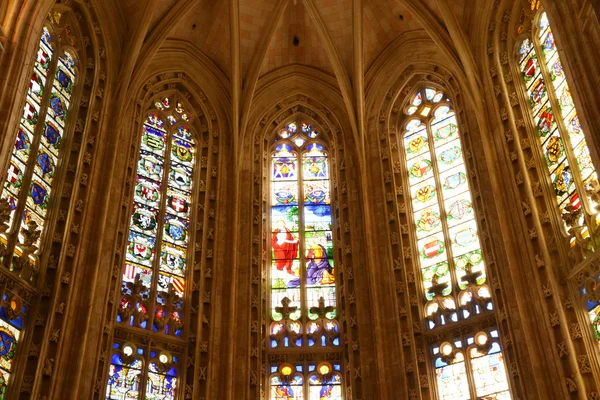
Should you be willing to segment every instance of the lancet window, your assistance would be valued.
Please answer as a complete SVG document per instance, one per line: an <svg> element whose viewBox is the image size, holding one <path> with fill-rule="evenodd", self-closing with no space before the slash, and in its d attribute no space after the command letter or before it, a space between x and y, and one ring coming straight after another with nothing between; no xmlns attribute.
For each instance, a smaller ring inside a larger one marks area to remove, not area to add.
<svg viewBox="0 0 600 400"><path fill-rule="evenodd" d="M290 122L278 132L271 155L271 183L270 187L271 199L271 262L269 270L271 320L268 339L268 353L294 356L302 353L337 350L341 347L340 328L337 318L338 314L331 205L330 162L325 143L320 140L320 135L309 122L299 120ZM271 366L269 400L287 399L302 400L342 399L342 365L335 362L304 362L300 356L296 361Z"/></svg>
<svg viewBox="0 0 600 400"><path fill-rule="evenodd" d="M125 260L122 275L121 297L117 312L117 322L123 326L143 329L177 338L184 338L186 285L187 274L192 254L189 244L193 242L190 231L194 188L193 179L196 156L196 142L194 138L192 115L186 111L186 106L174 96L159 98L146 114L142 127ZM175 355L127 343L117 342L115 346L107 389L107 399L174 399L176 394L177 369L173 367L179 361Z"/></svg>
<svg viewBox="0 0 600 400"><path fill-rule="evenodd" d="M596 193L600 188L597 175L565 74L551 27L546 13L542 11L537 15L532 35L521 42L518 55L519 65L526 91L538 145L543 155L549 180L556 199L555 204L574 245L576 241L585 242L588 250L595 251L595 244L588 240L591 234L598 226L598 205Z"/></svg>
<svg viewBox="0 0 600 400"><path fill-rule="evenodd" d="M49 28L44 27L38 47L24 106L10 160L5 177L1 201L8 206L9 219L8 225L3 226L0 241L10 255L14 250L14 256L11 269L23 269L21 276L27 280L33 277L32 271L39 267L38 253L48 220L49 206L53 197L53 187L63 151L67 123L72 103L72 98L77 78L77 71L75 53L67 46L54 40Z"/></svg>
<svg viewBox="0 0 600 400"><path fill-rule="evenodd" d="M571 241L572 251L579 248L579 254L589 255L598 249L597 231L600 225L599 206L600 185L577 109L575 105L546 11L540 10L535 17L531 35L520 43L518 58L524 88L526 91L538 145L546 165L546 169L554 196L553 201ZM591 324L595 341L600 343L600 310L598 292L595 281L589 278L580 289ZM539 4L532 4L532 10L541 8Z"/></svg>
<svg viewBox="0 0 600 400"><path fill-rule="evenodd" d="M460 337L446 337L452 324L474 325L494 312L494 306L486 275L485 256L481 246L478 224L471 194L457 117L447 94L434 86L420 85L405 107L402 125L402 144L408 173L406 177L410 191L411 202L409 208L412 215L414 247L418 255L422 283L425 323L429 331L448 339L429 348L435 372L437 394L440 400L493 398L498 399L510 399L509 385L497 328L491 327Z"/></svg>
<svg viewBox="0 0 600 400"><path fill-rule="evenodd" d="M19 123L4 179L0 204L0 243L2 263L20 279L35 286L40 267L42 244L48 233L49 218L55 197L58 176L64 171L60 168L68 136L70 115L74 110L72 98L78 81L78 66L77 57L70 34L70 28L67 24L62 34L54 33L48 25L44 27L38 44ZM30 308L16 292L4 288L0 302L0 397L6 396L15 368L15 363L19 350L23 345L24 330L27 325L26 315Z"/></svg>

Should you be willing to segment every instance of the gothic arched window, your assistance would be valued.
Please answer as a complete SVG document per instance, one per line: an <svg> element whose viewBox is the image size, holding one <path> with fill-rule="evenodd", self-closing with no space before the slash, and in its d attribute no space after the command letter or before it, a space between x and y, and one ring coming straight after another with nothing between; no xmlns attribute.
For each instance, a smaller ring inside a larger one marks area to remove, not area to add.
<svg viewBox="0 0 600 400"><path fill-rule="evenodd" d="M325 144L319 140L319 134L308 122L292 121L279 131L271 155L271 266L269 271L271 320L267 347L269 353L293 356L321 349L340 349L341 343L338 315L331 208L330 165ZM312 363L302 362L300 356L296 362L271 366L270 387L270 400L289 399L342 399L342 375L340 363L318 362Z"/></svg>
<svg viewBox="0 0 600 400"><path fill-rule="evenodd" d="M193 242L190 231L192 215L194 166L196 161L196 144L191 126L192 118L181 101L173 96L156 100L153 109L147 112L143 126L139 149L132 208L122 279L121 297L117 313L117 322L125 326L145 329L177 338L183 338L184 318L184 303L188 266L192 263L189 243ZM175 399L177 376L174 366L177 362L177 356L127 343L115 343L115 351L110 369L107 390L107 399Z"/></svg>
<svg viewBox="0 0 600 400"><path fill-rule="evenodd" d="M67 26L64 35L54 35L49 27L44 26L38 46L23 109L5 176L0 203L0 215L3 221L0 225L0 251L3 265L7 267L23 280L32 284L40 269L40 254L42 242L48 234L47 228L51 206L55 196L57 178L65 169L60 167L64 153L64 143L67 139L67 124L73 111L72 100L78 73L76 57L69 34L71 29ZM3 345L0 349L0 371L1 375L0 398L5 395L13 373L16 354L22 346L23 329L26 323L25 315L29 306L25 305L18 294L4 288L0 303L0 338Z"/></svg>
<svg viewBox="0 0 600 400"><path fill-rule="evenodd" d="M426 85L419 87L405 107L402 128L402 134L411 200L410 211L414 225L412 232L419 259L423 293L425 322L428 330L435 332L460 322L463 327L474 326L494 312L491 291L487 283L485 260L479 237L479 230L470 189L467 167L465 163L457 119L451 103L444 91L432 86ZM435 371L437 391L440 400L461 399L477 399L489 396L498 399L510 399L508 380L496 329L492 327L436 344L430 349Z"/></svg>
<svg viewBox="0 0 600 400"><path fill-rule="evenodd" d="M10 254L14 250L13 269L25 268L22 275L28 275L24 264L28 264L33 268L38 268L37 252L45 231L54 182L63 152L62 147L65 140L66 124L71 108L71 101L76 81L77 71L75 57L73 51L53 41L50 30L44 26L24 106L2 192L2 200L8 203L10 210L9 226L4 227L0 239Z"/></svg>
<svg viewBox="0 0 600 400"><path fill-rule="evenodd" d="M519 66L524 82L539 147L543 155L552 189L556 197L556 205L570 236L585 239L590 236L589 227L595 230L597 223L596 218L598 205L588 193L599 189L597 176L579 118L563 68L546 12L541 11L537 17L531 38L526 38L521 44L519 50Z"/></svg>

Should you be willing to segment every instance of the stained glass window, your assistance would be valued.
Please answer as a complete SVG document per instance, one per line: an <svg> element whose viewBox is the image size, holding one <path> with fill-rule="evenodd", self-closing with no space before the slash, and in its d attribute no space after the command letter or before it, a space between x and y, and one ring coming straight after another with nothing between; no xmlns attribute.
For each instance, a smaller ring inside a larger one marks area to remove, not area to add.
<svg viewBox="0 0 600 400"><path fill-rule="evenodd" d="M435 372L439 400L457 400L482 399L507 400L511 399L505 364L499 342L497 330L479 331L476 335L468 337L464 340L460 339L453 342L447 342L434 346L432 350L434 356ZM469 383L469 376L473 378Z"/></svg>
<svg viewBox="0 0 600 400"><path fill-rule="evenodd" d="M76 62L73 55L67 51L57 52L50 32L47 28L43 28L21 118L6 175L2 192L2 199L8 202L10 213L9 231L18 233L18 242L14 250L17 256L29 257L29 263L36 264L34 253L39 248L46 223L56 170L61 154L61 145L65 134L66 124L71 106L71 100L77 77ZM4 232L0 238L4 246L8 246L8 236ZM20 230L21 226L27 227L26 232ZM31 235L36 230L39 234Z"/></svg>
<svg viewBox="0 0 600 400"><path fill-rule="evenodd" d="M423 285L424 309L427 329L434 330L466 320L477 321L478 317L494 311L491 291L487 283L485 263L463 150L457 118L449 98L444 91L432 86L424 85L410 98L405 108L402 133L402 140L406 163L411 202L409 208L412 215L414 242L416 246ZM457 338L453 341L433 346L432 352L437 378L437 389L440 400L476 399L485 398L509 399L507 378L499 346L497 330L479 333L473 338ZM490 375L485 362L493 364L497 372L494 378L499 382L496 386L486 383ZM479 338L480 343L476 354L471 351L474 338Z"/></svg>
<svg viewBox="0 0 600 400"><path fill-rule="evenodd" d="M551 28L546 13L542 11L533 37L523 41L520 47L519 62L537 135L560 213L571 236L579 235L584 238L589 237L588 226L596 227L596 208L598 204L587 194L598 186L598 180L579 118L563 68Z"/></svg>
<svg viewBox="0 0 600 400"><path fill-rule="evenodd" d="M183 321L183 300L185 292L186 273L189 259L188 251L191 210L193 169L196 157L196 144L189 124L191 117L186 112L182 103L167 97L155 102L155 109L147 113L142 130L129 232L122 281L122 295L117 318L118 322L178 337L182 337Z"/></svg>
<svg viewBox="0 0 600 400"><path fill-rule="evenodd" d="M117 313L117 322L126 325L180 338L184 337L184 304L188 266L191 262L190 236L194 168L196 160L196 142L193 131L193 118L186 106L174 96L158 98L146 114L143 122L136 168L135 182L121 287L121 298ZM140 353L140 359L146 367L141 369L135 390L122 399L173 400L176 398L178 378L177 368L178 356L150 349L147 353ZM110 393L113 369L112 365L106 393ZM107 399L121 399L107 395Z"/></svg>
<svg viewBox="0 0 600 400"><path fill-rule="evenodd" d="M324 145L319 139L319 134L310 123L303 121L293 121L280 130L274 145L271 160L271 246L270 289L271 321L269 336L269 348L276 350L296 349L335 348L341 345L337 312L335 268L332 224L328 153ZM341 375L334 373L335 364L330 371L334 375L312 374L317 365L274 366L280 371L271 377L271 399L341 399Z"/></svg>
<svg viewBox="0 0 600 400"><path fill-rule="evenodd" d="M432 88L426 87L415 95L406 112L408 118L404 125L403 135L419 259L425 291L427 324L430 329L494 309L487 284L483 257L459 134L455 113L442 92ZM458 293L452 290L459 287Z"/></svg>
<svg viewBox="0 0 600 400"><path fill-rule="evenodd" d="M319 364L309 363L295 364L287 363L271 367L270 386L270 400L342 400L342 379L341 364L337 363L332 364L327 362L323 362Z"/></svg>
<svg viewBox="0 0 600 400"><path fill-rule="evenodd" d="M0 400L5 399L6 393L15 365L15 359L17 350L20 346L22 331L24 327L24 320L26 309L20 297L16 295L5 292L2 297L0 308Z"/></svg>
<svg viewBox="0 0 600 400"><path fill-rule="evenodd" d="M151 400L174 400L177 394L177 377L178 357L166 352L152 350L148 351L143 347L137 347L130 343L114 343L113 348L113 354L110 365L106 393L106 400L136 400L140 399ZM146 371L145 365L149 366Z"/></svg>
<svg viewBox="0 0 600 400"><path fill-rule="evenodd" d="M21 279L32 282L40 269L38 254L48 220L49 208L61 158L63 154L61 146L72 109L71 99L77 79L77 64L74 53L64 50L54 41L50 30L45 26L38 44L19 123L3 183L0 207L9 214L7 224L0 224L0 245L3 255L2 264L19 273ZM15 357L23 336L25 309L19 296L4 293L0 307L0 399L4 399L15 367Z"/></svg>

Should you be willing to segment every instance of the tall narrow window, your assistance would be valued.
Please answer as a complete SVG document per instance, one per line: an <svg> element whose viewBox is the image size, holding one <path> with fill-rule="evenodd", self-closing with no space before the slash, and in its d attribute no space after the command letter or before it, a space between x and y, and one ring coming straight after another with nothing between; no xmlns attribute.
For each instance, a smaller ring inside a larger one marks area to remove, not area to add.
<svg viewBox="0 0 600 400"><path fill-rule="evenodd" d="M130 343L115 343L109 371L106 400L131 400L144 398L148 400L175 400L177 384L177 368L178 358L168 353L153 349L149 351L143 346L138 347ZM147 365L147 380L142 379L145 370L144 365ZM143 392L145 397L140 397Z"/></svg>
<svg viewBox="0 0 600 400"><path fill-rule="evenodd" d="M424 292L426 326L431 331L463 321L476 323L494 310L490 289L486 282L485 262L479 238L477 221L469 186L467 169L465 164L457 119L447 95L433 86L421 86L404 109L403 139L411 198L411 209L414 223L413 236L418 253ZM436 370L438 396L440 400L469 399L478 399L484 396L494 396L499 399L510 398L507 378L498 341L497 329L478 332L474 337L457 337L453 341L439 344L431 348ZM485 362L496 363L494 371L494 385L485 383Z"/></svg>
<svg viewBox="0 0 600 400"><path fill-rule="evenodd" d="M64 138L67 118L71 107L71 101L77 73L73 54L67 51L57 51L49 30L44 28L40 41L25 103L2 192L2 199L8 202L10 210L10 226L5 232L13 232L19 236L15 247L15 237L4 232L0 239L5 247L14 247L16 258L11 268L37 267L37 253L46 224L54 179L61 154L61 146ZM23 277L29 278L31 274L26 272Z"/></svg>
<svg viewBox="0 0 600 400"><path fill-rule="evenodd" d="M62 143L66 133L66 125L73 108L71 100L76 82L77 72L75 56L71 49L67 50L65 46L69 44L67 34L55 41L48 27L44 27L38 46L23 109L5 176L0 203L0 212L7 222L0 225L0 251L3 265L16 272L22 280L32 284L40 268L39 253L43 237L47 234L46 227L58 166L63 155ZM23 331L27 324L26 315L27 308L19 296L7 290L2 294L0 305L0 399L4 398L10 384L17 352L22 345Z"/></svg>
<svg viewBox="0 0 600 400"><path fill-rule="evenodd" d="M539 140L539 145L543 154L559 211L571 236L577 236L584 239L589 237L588 227L596 227L597 203L586 193L598 187L597 176L564 71L551 28L546 13L542 12L538 16L532 39L526 39L521 43L519 64L527 92L533 120Z"/></svg>
<svg viewBox="0 0 600 400"><path fill-rule="evenodd" d="M138 158L136 180L122 280L121 297L117 315L117 322L127 326L145 329L183 339L184 317L184 305L186 276L192 253L189 248L193 179L193 171L196 158L196 145L191 126L192 121L182 102L173 97L165 97L154 102L154 108L147 113L143 125ZM110 376L107 391L107 399L172 399L175 395L175 385L168 391L163 387L176 378L175 370L165 368L177 357L161 352L158 362L154 362L155 352L150 351L147 365L140 377L142 389L138 389L129 397L120 397Z"/></svg>
<svg viewBox="0 0 600 400"><path fill-rule="evenodd" d="M318 140L319 135L308 122L293 122L279 132L272 152L271 165L271 247L270 290L271 320L268 350L273 353L299 354L317 349L337 348L341 346L337 310L335 269L332 226L328 154L323 143ZM341 365L337 363L308 364L303 361L293 364L274 365L271 370L271 399L341 399Z"/></svg>

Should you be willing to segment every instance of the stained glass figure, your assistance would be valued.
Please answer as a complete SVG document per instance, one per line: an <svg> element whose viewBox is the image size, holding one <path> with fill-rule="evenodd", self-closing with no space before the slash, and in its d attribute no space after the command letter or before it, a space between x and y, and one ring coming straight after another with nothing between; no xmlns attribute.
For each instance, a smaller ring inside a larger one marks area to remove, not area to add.
<svg viewBox="0 0 600 400"><path fill-rule="evenodd" d="M548 173L555 194L560 215L564 221L566 230L573 236L588 231L587 226L596 226L595 217L597 204L589 193L593 192L598 185L598 179L579 120L578 115L557 49L552 30L545 12L540 13L534 36L523 41L519 50L519 64L523 79L530 101L532 118L539 138L539 145L548 168ZM539 8L539 2L531 1L532 10Z"/></svg>
<svg viewBox="0 0 600 400"><path fill-rule="evenodd" d="M293 121L280 130L271 156L271 246L270 290L271 320L269 335L269 348L291 348L340 347L340 332L337 320L336 281L331 210L331 194L328 153L323 144L314 140L319 134L310 123ZM297 366L274 366L276 374L270 377L272 399L341 399L341 374L333 374L326 377L302 374L307 370Z"/></svg>

